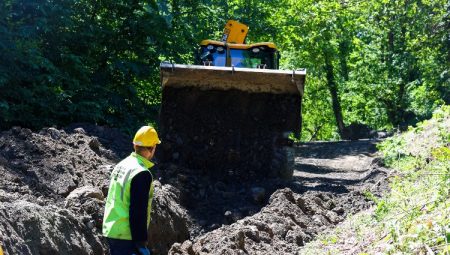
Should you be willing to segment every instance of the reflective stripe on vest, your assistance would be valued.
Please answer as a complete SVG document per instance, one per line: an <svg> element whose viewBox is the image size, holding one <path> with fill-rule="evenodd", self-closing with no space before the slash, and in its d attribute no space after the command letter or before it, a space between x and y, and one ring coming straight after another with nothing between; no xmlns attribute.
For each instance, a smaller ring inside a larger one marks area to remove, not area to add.
<svg viewBox="0 0 450 255"><path fill-rule="evenodd" d="M136 153L133 153L118 164L111 173L111 179L107 198L105 208L105 212L103 220L103 235L110 238L125 240L132 240L129 218L130 194L131 181L137 174L144 171L149 171L151 173L148 169L154 165L152 163ZM153 197L154 185L152 175L152 181L149 193L149 197L147 215L147 229L150 222L151 205Z"/></svg>

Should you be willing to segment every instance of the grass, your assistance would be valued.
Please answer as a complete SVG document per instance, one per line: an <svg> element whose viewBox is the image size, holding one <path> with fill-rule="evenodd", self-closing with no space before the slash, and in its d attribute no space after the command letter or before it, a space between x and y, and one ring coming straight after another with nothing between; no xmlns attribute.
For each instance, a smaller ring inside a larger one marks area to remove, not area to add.
<svg viewBox="0 0 450 255"><path fill-rule="evenodd" d="M383 156L384 163L393 170L394 175L390 180L391 192L384 197L378 198L367 192L363 195L376 202L376 206L370 211L360 213L350 217L342 224L334 230L319 237L317 241L310 243L302 250L301 254L439 254L450 255L450 111L450 106L443 106L434 113L433 118L410 128L407 132L393 136L379 145L379 149Z"/></svg>

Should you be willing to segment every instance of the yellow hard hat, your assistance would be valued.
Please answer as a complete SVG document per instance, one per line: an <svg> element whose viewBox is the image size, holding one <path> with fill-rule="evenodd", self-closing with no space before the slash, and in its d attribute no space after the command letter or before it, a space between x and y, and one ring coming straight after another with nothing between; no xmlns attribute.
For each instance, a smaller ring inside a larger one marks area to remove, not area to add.
<svg viewBox="0 0 450 255"><path fill-rule="evenodd" d="M152 147L156 145L156 144L160 144L161 142L155 129L151 126L142 126L136 133L133 140L133 144L136 145L146 147Z"/></svg>

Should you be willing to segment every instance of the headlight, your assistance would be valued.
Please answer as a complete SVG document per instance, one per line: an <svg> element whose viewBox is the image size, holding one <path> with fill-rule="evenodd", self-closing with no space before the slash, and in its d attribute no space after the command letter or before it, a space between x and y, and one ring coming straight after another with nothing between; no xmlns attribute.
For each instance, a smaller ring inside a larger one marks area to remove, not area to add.
<svg viewBox="0 0 450 255"><path fill-rule="evenodd" d="M253 48L252 51L253 53L257 53L261 50L258 48Z"/></svg>
<svg viewBox="0 0 450 255"><path fill-rule="evenodd" d="M218 46L220 47L217 47L217 51L220 52L224 51L224 48L222 46Z"/></svg>
<svg viewBox="0 0 450 255"><path fill-rule="evenodd" d="M212 45L208 45L207 48L209 50L213 50L214 48L214 46Z"/></svg>

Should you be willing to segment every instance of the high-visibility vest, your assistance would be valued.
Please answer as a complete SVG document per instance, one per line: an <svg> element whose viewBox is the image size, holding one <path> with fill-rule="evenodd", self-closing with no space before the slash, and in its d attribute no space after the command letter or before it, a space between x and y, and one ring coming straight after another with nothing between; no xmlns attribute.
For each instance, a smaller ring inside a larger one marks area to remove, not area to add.
<svg viewBox="0 0 450 255"><path fill-rule="evenodd" d="M105 211L103 221L103 235L110 238L125 240L132 240L129 217L130 199L130 189L132 180L139 172L147 171L151 173L148 169L155 165L143 157L135 153L133 153L118 164L113 170L111 174L111 179L107 198L105 207ZM151 205L153 197L154 185L152 175L152 181L149 193L147 217L147 228L149 227L150 221Z"/></svg>

